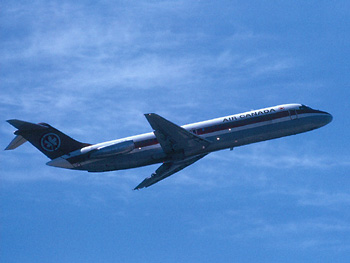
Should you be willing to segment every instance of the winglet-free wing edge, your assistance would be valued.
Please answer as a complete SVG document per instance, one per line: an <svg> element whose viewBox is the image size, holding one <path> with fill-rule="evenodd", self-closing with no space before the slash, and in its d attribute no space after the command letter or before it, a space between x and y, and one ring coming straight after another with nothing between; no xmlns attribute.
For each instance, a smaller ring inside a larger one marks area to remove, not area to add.
<svg viewBox="0 0 350 263"><path fill-rule="evenodd" d="M207 155L208 154L202 154L197 156L196 156L184 159L184 160L163 163L150 177L144 179L139 185L134 188L134 190L137 190L148 187L166 178L183 169L197 161Z"/></svg>

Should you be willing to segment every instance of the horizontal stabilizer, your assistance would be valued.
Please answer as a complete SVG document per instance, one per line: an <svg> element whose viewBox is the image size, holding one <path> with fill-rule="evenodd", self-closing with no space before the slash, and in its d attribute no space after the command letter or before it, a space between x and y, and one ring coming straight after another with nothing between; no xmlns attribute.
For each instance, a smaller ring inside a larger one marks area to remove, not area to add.
<svg viewBox="0 0 350 263"><path fill-rule="evenodd" d="M17 135L5 149L6 150L11 150L15 149L25 143L27 140L20 135Z"/></svg>

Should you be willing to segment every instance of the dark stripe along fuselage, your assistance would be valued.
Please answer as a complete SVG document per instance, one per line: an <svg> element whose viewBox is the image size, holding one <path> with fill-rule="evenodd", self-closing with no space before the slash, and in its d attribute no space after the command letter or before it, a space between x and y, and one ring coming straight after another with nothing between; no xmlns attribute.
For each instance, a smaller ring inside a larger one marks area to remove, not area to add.
<svg viewBox="0 0 350 263"><path fill-rule="evenodd" d="M330 121L331 115L325 112L312 109L299 104L293 105L283 105L256 111L249 112L182 126L183 128L212 142L202 153L207 153L227 148L231 148L262 141L296 134L312 130L320 127L326 124ZM135 150L127 154L120 155L99 161L94 160L91 166L89 165L90 161L84 162L76 169L82 169L92 171L103 171L125 169L147 165L166 161L173 157L170 155L165 155L162 149L153 133L149 133L136 136L127 137L135 142Z"/></svg>
<svg viewBox="0 0 350 263"><path fill-rule="evenodd" d="M227 117L222 118L222 120L210 126L205 126L198 128L187 129L192 132L203 137L207 138L213 133L222 131L226 131L230 129L233 133L237 128L248 126L249 125L265 123L271 121L275 121L287 117L287 121L292 120L292 117L295 116L295 120L302 118L306 114L317 114L319 113L324 114L328 114L325 112L311 109L285 110L281 110L279 111L272 108L264 111L258 111L235 115ZM158 140L154 137L152 138L135 142L135 148L141 148L158 144ZM295 114L295 110L298 115L290 115Z"/></svg>

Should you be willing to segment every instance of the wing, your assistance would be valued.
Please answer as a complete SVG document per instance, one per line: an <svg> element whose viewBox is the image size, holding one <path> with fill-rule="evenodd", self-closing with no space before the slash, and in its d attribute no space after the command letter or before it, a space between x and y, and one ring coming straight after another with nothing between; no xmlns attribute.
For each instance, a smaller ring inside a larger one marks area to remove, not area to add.
<svg viewBox="0 0 350 263"><path fill-rule="evenodd" d="M181 127L173 123L154 113L145 114L145 116L153 129L154 129L154 133L164 152L167 154L182 152L186 153L187 156L202 152L210 143L209 141L197 135L192 133Z"/></svg>
<svg viewBox="0 0 350 263"><path fill-rule="evenodd" d="M196 156L187 158L183 160L168 162L162 164L151 176L143 180L139 185L134 188L134 190L137 190L143 188L148 187L166 178L192 164L207 155L208 154L203 154Z"/></svg>
<svg viewBox="0 0 350 263"><path fill-rule="evenodd" d="M203 152L210 143L209 141L195 134L194 134L154 113L144 114L153 129L154 129L154 133L163 150L172 160L164 163L149 177L143 180L134 190L150 186L166 178L192 164L203 157L208 154Z"/></svg>

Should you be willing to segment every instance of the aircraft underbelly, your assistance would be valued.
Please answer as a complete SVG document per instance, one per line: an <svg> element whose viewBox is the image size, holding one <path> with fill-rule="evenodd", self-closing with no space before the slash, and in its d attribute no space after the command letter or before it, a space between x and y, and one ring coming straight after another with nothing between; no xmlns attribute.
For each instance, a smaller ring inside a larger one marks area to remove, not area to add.
<svg viewBox="0 0 350 263"><path fill-rule="evenodd" d="M90 172L100 172L107 171L120 170L139 167L153 164L158 163L162 161L162 159L158 159L154 158L154 155L158 154L160 150L145 150L147 151L133 152L128 154L112 156L113 157L98 160L92 163L83 164L80 169L86 170Z"/></svg>

